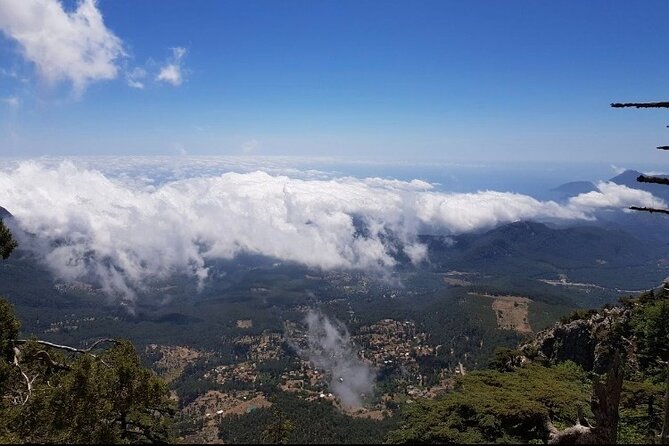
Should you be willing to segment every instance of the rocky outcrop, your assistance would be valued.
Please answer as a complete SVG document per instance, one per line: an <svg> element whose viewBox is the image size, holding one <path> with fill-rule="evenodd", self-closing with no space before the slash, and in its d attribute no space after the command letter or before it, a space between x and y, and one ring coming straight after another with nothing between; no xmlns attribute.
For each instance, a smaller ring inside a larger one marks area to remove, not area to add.
<svg viewBox="0 0 669 446"><path fill-rule="evenodd" d="M558 323L551 328L539 333L532 341L519 347L524 359L552 363L570 360L580 365L583 369L593 372L593 391L590 404L594 419L593 426L581 416L575 426L559 431L552 424L550 420L545 420L549 444L611 444L616 442L619 417L619 407L625 368L635 364L633 343L628 339L630 309L622 307L612 307L566 323Z"/></svg>
<svg viewBox="0 0 669 446"><path fill-rule="evenodd" d="M585 370L604 374L608 367L612 335L625 336L623 332L629 317L629 310L622 307L613 307L591 314L584 318L575 320L565 323L559 322L550 328L538 333L531 341L523 345L519 349L525 357L531 360L552 363L556 363L569 360L581 366Z"/></svg>

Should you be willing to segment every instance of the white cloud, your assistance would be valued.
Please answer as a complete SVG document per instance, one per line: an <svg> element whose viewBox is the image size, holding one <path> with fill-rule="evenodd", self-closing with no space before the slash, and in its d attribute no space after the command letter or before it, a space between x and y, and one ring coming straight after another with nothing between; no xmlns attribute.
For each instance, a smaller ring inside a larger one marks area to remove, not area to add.
<svg viewBox="0 0 669 446"><path fill-rule="evenodd" d="M132 70L126 73L126 80L128 85L132 88L143 89L144 87L143 79L146 78L147 74L146 70L140 67L137 67Z"/></svg>
<svg viewBox="0 0 669 446"><path fill-rule="evenodd" d="M18 43L23 57L36 65L40 76L50 83L65 81L71 82L77 94L81 94L90 83L116 78L118 73L117 61L125 55L122 42L115 34L106 27L95 0L81 0L72 12L65 11L62 4L57 0L0 0L0 30Z"/></svg>
<svg viewBox="0 0 669 446"><path fill-rule="evenodd" d="M11 107L15 108L19 106L20 104L20 100L18 96L12 96L4 98L3 97L2 102L3 102Z"/></svg>
<svg viewBox="0 0 669 446"><path fill-rule="evenodd" d="M19 162L5 169L0 177L0 204L15 215L21 227L47 242L59 240L58 244L47 243L42 247L44 259L58 276L67 280L95 280L101 282L107 291L130 295L149 279L165 278L175 272L186 272L204 281L208 274L207 263L214 259L230 259L243 252L259 254L323 269L340 268L384 269L395 265L398 249L416 263L425 259L427 252L416 236L424 231L457 234L524 219L593 219L598 209L620 209L631 205L664 207L665 203L646 192L610 183L600 183L596 191L574 197L566 205L540 201L524 195L491 191L472 193L448 193L435 191L429 183L416 180L409 182L376 178L362 179L339 177L320 180L305 174L302 179L262 172L216 174L195 169L197 176L155 182L145 165L135 166L130 159L120 173L136 171L139 179L122 176L113 177L70 163ZM159 169L155 175L169 178L170 173ZM365 227L364 236L359 232L361 222Z"/></svg>
<svg viewBox="0 0 669 446"><path fill-rule="evenodd" d="M182 81L181 69L178 65L172 64L168 64L162 68L156 79L160 81L166 82L175 86L181 85Z"/></svg>
<svg viewBox="0 0 669 446"><path fill-rule="evenodd" d="M345 325L336 319L332 321L322 313L311 310L306 314L308 349L298 351L300 355L308 359L318 368L326 372L330 379L330 389L346 407L358 407L362 405L363 396L370 396L373 391L375 376L374 371L358 357L348 330Z"/></svg>
<svg viewBox="0 0 669 446"><path fill-rule="evenodd" d="M600 182L597 186L598 190L578 195L569 199L568 206L575 208L591 209L606 208L627 208L631 206L635 206L659 208L667 207L663 200L657 198L650 193L642 190L629 188L612 182Z"/></svg>
<svg viewBox="0 0 669 446"><path fill-rule="evenodd" d="M628 170L627 168L618 166L613 164L611 164L611 168L617 176Z"/></svg>
<svg viewBox="0 0 669 446"><path fill-rule="evenodd" d="M183 81L183 72L182 63L184 58L187 53L186 49L182 47L176 47L171 49L172 51L172 57L160 70L159 74L157 75L156 80L168 83L174 86L180 86Z"/></svg>

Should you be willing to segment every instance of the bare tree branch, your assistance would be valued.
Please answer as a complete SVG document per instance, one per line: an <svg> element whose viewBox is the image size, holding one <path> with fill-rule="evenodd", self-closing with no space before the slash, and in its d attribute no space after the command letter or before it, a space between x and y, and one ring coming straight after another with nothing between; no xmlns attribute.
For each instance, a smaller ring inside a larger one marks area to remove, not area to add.
<svg viewBox="0 0 669 446"><path fill-rule="evenodd" d="M669 210L663 209L651 208L647 207L643 207L631 206L629 209L638 211L642 211L652 213L661 213L669 215Z"/></svg>
<svg viewBox="0 0 669 446"><path fill-rule="evenodd" d="M669 185L669 178L668 178L653 176L639 175L641 176L637 177L637 182L646 183Z"/></svg>
<svg viewBox="0 0 669 446"><path fill-rule="evenodd" d="M642 108L669 108L669 102L649 102L645 103L612 103L610 107L617 108L625 108L629 107Z"/></svg>
<svg viewBox="0 0 669 446"><path fill-rule="evenodd" d="M49 354L49 353L44 350L41 350L35 354L37 358L47 363L47 365L51 368L59 370L71 370L71 367L67 365L53 360Z"/></svg>
<svg viewBox="0 0 669 446"><path fill-rule="evenodd" d="M25 344L31 342L35 342L35 343L53 348L65 350L74 353L86 354L90 354L92 357L98 357L90 352L101 343L117 343L118 341L114 339L108 338L104 338L95 342L89 347L85 349L81 349L69 346L52 343L47 341L37 340L17 339L13 341L16 344Z"/></svg>
<svg viewBox="0 0 669 446"><path fill-rule="evenodd" d="M590 425L583 426L578 419L575 425L560 431L554 426L549 417L545 418L545 428L548 433L548 444L577 444L578 441L584 438L590 438L593 429Z"/></svg>
<svg viewBox="0 0 669 446"><path fill-rule="evenodd" d="M18 368L19 371L26 383L27 391L25 398L21 400L21 405L25 405L31 397L32 393L32 385L38 375L37 375L31 380L22 368L20 364L20 359L22 355L21 351L15 346L13 349L14 354L13 365Z"/></svg>
<svg viewBox="0 0 669 446"><path fill-rule="evenodd" d="M32 379L26 374L21 366L21 357L24 355L17 345L26 344L32 342L49 347L68 351L73 353L86 354L90 355L95 358L100 360L107 368L111 367L95 354L90 352L102 343L117 343L117 340L108 338L96 340L89 348L81 349L69 346L52 343L47 341L37 340L17 339L12 341L14 345L13 349L14 357L12 363L19 371L25 381L27 390L26 396L19 398L20 405L25 405L29 400L32 394L33 384L36 379L39 375L35 375ZM35 353L35 357L45 362L51 368L62 370L71 370L70 366L53 360L47 351L41 350Z"/></svg>

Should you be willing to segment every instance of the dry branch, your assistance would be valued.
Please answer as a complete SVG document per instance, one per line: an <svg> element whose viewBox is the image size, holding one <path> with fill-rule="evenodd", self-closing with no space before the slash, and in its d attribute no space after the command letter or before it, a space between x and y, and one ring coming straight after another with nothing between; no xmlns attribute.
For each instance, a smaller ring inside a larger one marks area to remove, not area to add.
<svg viewBox="0 0 669 446"><path fill-rule="evenodd" d="M35 375L31 380L21 366L21 359L23 354L17 345L26 344L32 342L52 348L64 350L72 353L87 354L101 361L106 367L110 366L90 352L102 343L114 343L118 342L116 339L104 338L95 342L87 348L81 349L69 346L52 343L47 341L37 340L17 339L12 341L14 345L13 348L14 357L12 363L19 371L25 381L27 392L25 398L21 398L20 405L25 405L29 400L32 394L33 383L39 375ZM40 350L33 355L47 364L50 368L58 370L71 370L70 366L53 360L46 350Z"/></svg>
<svg viewBox="0 0 669 446"><path fill-rule="evenodd" d="M573 426L560 431L555 427L548 418L545 423L546 430L549 431L548 444L576 444L591 435L592 427L581 425L579 421Z"/></svg>
<svg viewBox="0 0 669 446"><path fill-rule="evenodd" d="M26 383L27 391L25 398L21 400L21 405L25 405L31 397L32 393L32 385L38 375L37 375L31 379L28 376L24 371L20 363L22 354L20 350L16 347L14 347L13 350L14 355L13 364L19 371Z"/></svg>
<svg viewBox="0 0 669 446"><path fill-rule="evenodd" d="M51 369L62 370L71 370L71 367L67 365L53 360L47 351L43 350L39 350L34 356L45 362Z"/></svg>
<svg viewBox="0 0 669 446"><path fill-rule="evenodd" d="M655 208L643 207L631 206L629 209L637 211L642 211L652 213L661 213L669 215L669 210L665 209L659 209Z"/></svg>
<svg viewBox="0 0 669 446"><path fill-rule="evenodd" d="M65 345L62 345L40 340L33 340L21 339L13 340L14 344L25 344L30 342L34 342L38 344L53 348L65 350L73 353L88 354L94 357L97 356L90 352L101 343L116 343L117 340L108 338L104 338L99 340L95 342L89 347L85 349L81 349Z"/></svg>
<svg viewBox="0 0 669 446"><path fill-rule="evenodd" d="M639 175L641 176L637 177L637 182L646 183L669 185L669 178L668 178L653 176Z"/></svg>
<svg viewBox="0 0 669 446"><path fill-rule="evenodd" d="M642 108L669 108L669 102L642 102L640 103L612 103L610 107L617 108L625 108L629 107Z"/></svg>

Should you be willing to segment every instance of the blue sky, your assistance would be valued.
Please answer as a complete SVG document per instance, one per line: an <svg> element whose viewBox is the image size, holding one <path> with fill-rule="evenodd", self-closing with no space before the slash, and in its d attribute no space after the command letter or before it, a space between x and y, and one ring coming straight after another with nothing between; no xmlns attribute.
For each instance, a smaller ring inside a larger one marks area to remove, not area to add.
<svg viewBox="0 0 669 446"><path fill-rule="evenodd" d="M590 1L586 2L490 1L187 1L101 0L91 5L103 16L105 39L115 36L122 51L87 72L84 82L80 73L67 72L77 64L61 62L60 45L30 53L16 29L41 29L29 18L12 13L31 1L58 4L57 0L0 0L0 99L0 156L68 155L180 155L288 155L469 162L498 162L541 161L627 163L669 163L667 157L652 148L669 142L669 113L659 110L612 110L607 104L620 100L667 100L669 96L669 36L666 32L669 1ZM140 73L141 89L128 86L132 73ZM74 14L79 2L64 2L65 13ZM159 76L171 64L179 76ZM60 64L60 76L49 71L49 63ZM78 32L101 34L83 27Z"/></svg>

